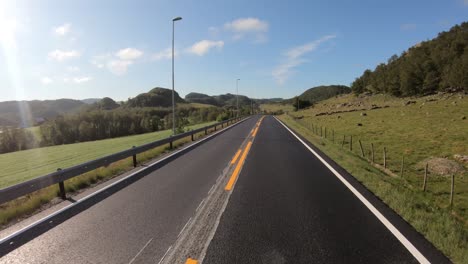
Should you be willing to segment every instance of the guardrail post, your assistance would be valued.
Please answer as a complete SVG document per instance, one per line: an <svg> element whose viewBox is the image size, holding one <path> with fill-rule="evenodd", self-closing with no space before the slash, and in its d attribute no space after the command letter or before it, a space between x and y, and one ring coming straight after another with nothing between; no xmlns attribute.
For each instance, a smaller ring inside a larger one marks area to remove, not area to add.
<svg viewBox="0 0 468 264"><path fill-rule="evenodd" d="M205 128L205 135L207 135L207 128Z"/></svg>
<svg viewBox="0 0 468 264"><path fill-rule="evenodd" d="M171 141L170 140L169 145L170 149L173 149L173 142Z"/></svg>
<svg viewBox="0 0 468 264"><path fill-rule="evenodd" d="M136 169L137 165L137 159L136 154L133 154L133 165ZM131 147L134 148L135 148L135 146Z"/></svg>
<svg viewBox="0 0 468 264"><path fill-rule="evenodd" d="M216 123L214 126L214 131L216 131Z"/></svg>
<svg viewBox="0 0 468 264"><path fill-rule="evenodd" d="M61 181L57 184L59 184L59 190L60 194L59 192L61 198L64 200L66 199L66 194L65 190L64 181ZM62 170L63 169L59 168L57 170L58 172Z"/></svg>
<svg viewBox="0 0 468 264"><path fill-rule="evenodd" d="M194 134L192 132L191 136L191 140L194 141Z"/></svg>

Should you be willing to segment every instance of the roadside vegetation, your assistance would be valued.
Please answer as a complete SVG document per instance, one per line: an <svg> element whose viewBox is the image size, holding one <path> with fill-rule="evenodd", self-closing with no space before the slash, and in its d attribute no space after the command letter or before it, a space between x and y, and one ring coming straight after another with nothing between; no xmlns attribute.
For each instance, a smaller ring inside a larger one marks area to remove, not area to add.
<svg viewBox="0 0 468 264"><path fill-rule="evenodd" d="M138 146L168 137L173 133L170 129L161 131L130 136L87 142L46 147L8 153L0 155L0 166L2 169L0 172L0 189L9 186L40 176L56 171L59 168L66 168L121 151L131 148L133 146ZM195 129L215 123L213 121L194 125L187 127L187 130Z"/></svg>
<svg viewBox="0 0 468 264"><path fill-rule="evenodd" d="M167 137L171 134L170 130L112 139L35 149L0 155L0 165L3 169L0 175L0 183L2 187L7 186L33 178L37 176L52 172L59 168L64 168L120 151L135 145L140 145ZM0 228L4 228L26 217L61 201L57 184L53 185L17 199L0 205ZM84 189L122 174L133 169L133 162L131 157L92 171L65 181L65 187L68 195L72 195ZM191 137L187 137L174 142L171 150L168 145L155 148L137 155L139 165L143 163L182 146L191 141ZM195 129L212 124L212 122L192 126L188 129ZM206 135L202 132L194 135L195 140L202 138ZM18 166L18 164L27 164L27 167ZM212 133L215 129L209 129L207 133Z"/></svg>
<svg viewBox="0 0 468 264"><path fill-rule="evenodd" d="M281 115L280 119L310 141L349 172L365 186L399 214L453 261L459 263L468 263L466 252L468 252L468 175L467 170L468 132L468 99L464 93L441 93L417 98L398 98L388 95L344 95L317 103L313 107L297 111L291 111L291 106L282 110L289 113ZM454 175L455 187L453 205L450 205L451 175ZM422 191L424 176L424 166L428 163L428 175L425 192ZM386 148L386 168L383 167L383 147ZM262 109L279 110L271 106L261 106ZM371 143L374 147L374 163L372 163L372 154ZM352 150L350 150L350 136L353 137ZM403 175L400 173L403 160ZM359 142L364 146L362 153Z"/></svg>
<svg viewBox="0 0 468 264"><path fill-rule="evenodd" d="M148 133L170 129L173 123L172 108L172 90L157 87L146 93L139 94L135 97L119 103L108 97L102 99L92 104L88 105L76 100L67 100L78 105L70 109L64 107L62 100L49 101L13 102L0 102L0 109L6 109L6 113L0 113L0 125L4 123L2 117L6 116L22 125L10 126L0 126L0 154L42 147L92 141ZM229 94L216 96L216 105L212 105L183 99L175 92L175 101L177 105L175 118L177 132L183 132L186 126L207 122L226 120L236 115L236 96ZM34 127L30 127L34 123L30 120L35 113L29 113L30 118L23 120L18 116L20 107L25 112L30 112L31 108L46 109L50 115L56 114L48 118L41 118L35 117L34 120L42 120ZM253 101L246 96L239 96L240 115L252 112ZM70 112L57 112L62 110L69 110Z"/></svg>

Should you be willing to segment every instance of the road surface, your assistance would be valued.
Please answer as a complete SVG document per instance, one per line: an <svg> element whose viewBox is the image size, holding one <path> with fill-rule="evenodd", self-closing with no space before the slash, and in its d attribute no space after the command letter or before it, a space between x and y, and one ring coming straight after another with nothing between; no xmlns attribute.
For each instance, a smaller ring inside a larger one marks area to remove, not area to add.
<svg viewBox="0 0 468 264"><path fill-rule="evenodd" d="M277 120L270 116L262 119L258 116L254 116L187 151L153 171L129 183L113 193L96 199L88 206L64 214L44 230L26 231L18 241L0 245L0 249L5 255L0 259L0 263L187 263L191 260L206 263L415 263L427 260L436 263L447 262L445 258L427 241L340 168L336 170L370 202L402 237L398 236L385 224L318 158ZM337 167L333 162L325 158L332 166Z"/></svg>

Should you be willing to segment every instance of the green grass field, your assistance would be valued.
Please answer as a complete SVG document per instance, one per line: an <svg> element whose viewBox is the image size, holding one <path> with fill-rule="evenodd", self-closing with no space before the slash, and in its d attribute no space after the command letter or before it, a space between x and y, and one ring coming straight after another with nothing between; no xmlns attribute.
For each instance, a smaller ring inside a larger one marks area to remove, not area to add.
<svg viewBox="0 0 468 264"><path fill-rule="evenodd" d="M464 171L455 174L455 194L453 207L449 207L450 187L450 177L433 173L430 168L426 192L421 191L424 171L421 165L430 157L443 157L454 161L453 154L468 155L468 120L462 118L468 113L468 99L465 95L455 95L440 95L411 99L406 98L402 99L381 95L362 97L351 95L334 98L318 103L314 107L280 116L281 119L313 143L353 175L371 191L379 197L454 261L467 264L468 240L468 174L465 165L459 163ZM371 142L374 146L375 163L383 165L383 147L387 147L387 165L392 177L369 163L371 156ZM349 135L353 135L353 151L349 150ZM400 176L401 162L404 155L404 175ZM365 158L362 158L359 141L363 144ZM369 110L373 105L380 107L389 106L385 108ZM344 134L346 137L345 144L342 148ZM325 128L327 128L327 137L325 140ZM408 101L415 101L409 104L405 105ZM354 111L337 113L339 111Z"/></svg>
<svg viewBox="0 0 468 264"><path fill-rule="evenodd" d="M88 142L47 147L9 153L0 155L0 168L3 168L0 172L0 188L2 188L40 176L53 172L59 168L65 168L98 158L124 150L129 148L147 143L170 136L172 132L169 130L117 138ZM213 122L189 126L189 129L196 129L214 123Z"/></svg>

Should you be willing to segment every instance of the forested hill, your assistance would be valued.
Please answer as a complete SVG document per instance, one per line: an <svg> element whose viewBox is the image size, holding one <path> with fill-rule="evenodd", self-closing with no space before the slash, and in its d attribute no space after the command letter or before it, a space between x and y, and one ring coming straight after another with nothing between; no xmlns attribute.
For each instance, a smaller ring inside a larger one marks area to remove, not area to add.
<svg viewBox="0 0 468 264"><path fill-rule="evenodd" d="M439 33L437 37L431 40L422 42L410 48L399 56L395 55L388 59L387 63L379 64L373 71L367 70L358 78L353 82L352 87L353 92L358 93L368 92L379 93L389 93L393 95L402 97L407 96L431 94L438 91L455 90L461 90L468 91L468 21L450 28L450 31Z"/></svg>
<svg viewBox="0 0 468 264"><path fill-rule="evenodd" d="M351 91L349 87L348 86L338 85L330 85L328 86L320 86L311 88L307 90L299 96L299 99L303 101L307 101L312 104L332 97L337 95L342 94L350 93Z"/></svg>
<svg viewBox="0 0 468 264"><path fill-rule="evenodd" d="M126 105L130 107L168 107L172 105L172 90L164 88L156 87L146 93L139 94L135 98L129 99ZM175 103L184 103L185 101L181 98L177 92L174 92L175 96Z"/></svg>
<svg viewBox="0 0 468 264"><path fill-rule="evenodd" d="M186 101L196 103L200 103L209 104L217 106L236 106L237 102L237 96L233 94L228 93L226 94L214 96L210 96L205 94L197 93L193 93L193 92L186 95L185 98ZM251 105L251 100L253 100L248 97L243 95L239 95L238 97L240 106L245 105Z"/></svg>

